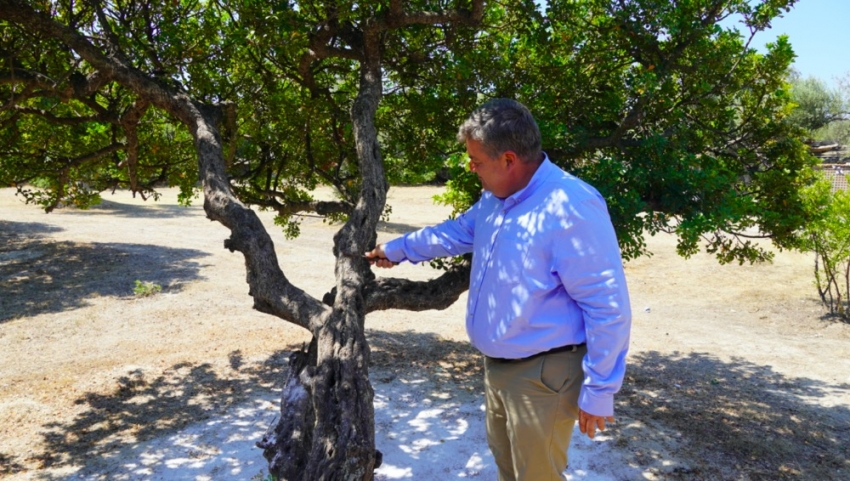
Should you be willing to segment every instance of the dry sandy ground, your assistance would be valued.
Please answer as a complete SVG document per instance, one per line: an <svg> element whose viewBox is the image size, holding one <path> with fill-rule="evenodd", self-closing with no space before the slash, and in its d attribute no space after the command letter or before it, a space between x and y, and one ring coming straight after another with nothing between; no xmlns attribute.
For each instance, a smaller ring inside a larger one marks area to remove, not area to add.
<svg viewBox="0 0 850 481"><path fill-rule="evenodd" d="M68 209L48 215L20 203L11 189L0 189L0 479L170 479L149 469L134 477L102 474L122 456L137 455L159 442L181 443L179 436L202 424L230 434L220 423L228 418L250 445L269 420L289 352L308 339L301 329L251 310L242 258L222 248L227 229L206 220L201 207L179 208L174 190L166 190L160 203L142 202L119 192L88 212ZM850 470L850 326L825 318L812 283L810 255L782 252L771 265L722 266L703 254L686 261L674 255L675 240L666 235L648 239L654 255L627 264L634 314L629 373L617 403L618 423L607 433L605 452L584 443L574 449L596 449L572 478L596 479L593 468L613 461L627 469L613 472L608 479L848 479ZM377 312L366 321L374 353L373 379L380 404L396 399L439 403L453 397L468 406L480 406L480 360L464 341L463 299L444 312ZM275 231L268 213L261 214L272 232L286 276L312 295L321 296L333 283L332 236L336 228L310 216L304 219L301 237L291 242ZM447 210L430 202L437 187L395 188L389 193L394 215L380 232L381 240L445 217ZM249 479L264 468L258 449L236 475L217 468L187 479ZM378 435L388 441L398 434L392 413L380 409ZM391 274L423 279L433 275L428 266L403 265ZM149 297L133 296L135 280L156 282L163 292ZM202 459L223 448L210 443L188 450L187 459ZM489 479L486 470L466 468L450 476ZM237 413L251 405L267 414L247 422ZM454 409L456 419L474 419L474 410ZM422 475L394 477L385 471L382 479L432 479Z"/></svg>

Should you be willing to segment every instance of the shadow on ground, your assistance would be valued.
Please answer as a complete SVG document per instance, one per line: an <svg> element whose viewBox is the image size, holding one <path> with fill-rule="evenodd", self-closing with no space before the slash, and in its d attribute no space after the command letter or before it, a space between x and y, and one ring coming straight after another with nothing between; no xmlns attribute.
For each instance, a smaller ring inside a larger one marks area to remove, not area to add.
<svg viewBox="0 0 850 481"><path fill-rule="evenodd" d="M85 406L85 410L69 423L47 422L42 433L45 449L32 459L44 468L97 465L99 460L110 458L154 438L174 433L190 424L202 422L225 413L227 408L261 395L265 395L278 384L286 370L288 351L279 351L260 364L245 365L240 351L230 353L230 372L217 372L208 364L178 364L157 372L139 369L127 373L116 380L115 388L110 392L89 392L76 400L75 404ZM64 477L42 472L40 479L64 479Z"/></svg>
<svg viewBox="0 0 850 481"><path fill-rule="evenodd" d="M143 244L55 242L42 236L61 229L47 224L0 221L0 321L77 308L96 296L132 296L135 280L158 283L164 290L179 291L179 283L198 279L201 266L197 260L209 254L193 249L177 249Z"/></svg>
<svg viewBox="0 0 850 481"><path fill-rule="evenodd" d="M89 392L74 401L76 405L82 405L86 408L70 423L47 422L43 427L43 451L26 460L43 468L55 468L63 466L85 466L116 455L154 438L174 433L190 424L200 422L223 414L227 408L247 401L282 387L289 354L300 347L293 345L275 353L260 363L246 363L241 352L230 352L229 371L217 372L208 364L179 364L160 371L135 370L122 375L111 392ZM409 376L433 376L438 385L444 384L470 392L480 388L481 377L479 358L468 344L444 340L433 334L370 332L374 383L389 382ZM20 471L22 462L10 453L0 453L7 473ZM64 479L43 471L38 479ZM256 432L257 440L264 433Z"/></svg>
<svg viewBox="0 0 850 481"><path fill-rule="evenodd" d="M205 216L203 210L198 207L202 202L196 199L193 206L187 206L168 204L162 204L150 199L144 204L130 204L112 201L107 198L103 198L100 203L86 210L87 215L96 215L96 214L130 218L167 218L184 217L192 215Z"/></svg>
<svg viewBox="0 0 850 481"><path fill-rule="evenodd" d="M826 396L846 391L850 386L829 384L806 378L791 378L741 359L726 363L706 354L667 355L651 352L634 355L625 384L617 402L618 421L607 432L625 462L634 473L654 473L657 479L807 479L830 480L846 479L850 469L850 413L845 406L823 407ZM267 394L282 385L289 353L300 346L289 346L258 363L246 363L239 351L230 354L230 371L217 372L208 365L175 365L161 372L133 371L119 378L113 392L87 393L75 402L86 407L72 422L44 424L44 451L36 457L42 467L85 466L112 457L145 441L175 432L187 425L218 416L229 407ZM463 391L471 396L482 397L481 357L466 342L453 342L428 333L372 331L367 332L372 348L372 383L429 378L439 389ZM0 452L0 459L12 465L19 460ZM40 479L55 479L44 473Z"/></svg>
<svg viewBox="0 0 850 481"><path fill-rule="evenodd" d="M727 363L705 353L671 355L650 352L633 355L624 386L616 402L619 415L617 445L629 452L630 461L640 466L657 466L664 479L710 480L721 479L773 480L784 479L838 480L850 478L850 410L845 406L825 407L825 398L834 395L846 395L850 385L784 376L768 366L757 365L740 358ZM675 458L688 460L685 464L663 468L653 449L641 449L649 438L670 448Z"/></svg>

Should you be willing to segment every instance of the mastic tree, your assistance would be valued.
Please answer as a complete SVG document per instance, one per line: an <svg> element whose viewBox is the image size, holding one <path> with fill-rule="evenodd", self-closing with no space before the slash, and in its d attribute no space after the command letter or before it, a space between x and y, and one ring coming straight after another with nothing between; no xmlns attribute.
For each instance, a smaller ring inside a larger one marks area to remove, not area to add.
<svg viewBox="0 0 850 481"><path fill-rule="evenodd" d="M477 1L258 2L253 0L95 1L0 0L1 182L17 185L22 194L49 210L69 201L85 207L104 189L123 188L151 196L159 184L181 185L186 202L200 183L206 213L231 231L224 247L243 254L254 308L309 330L314 338L308 350L292 355L278 422L261 441L272 474L282 479L370 479L380 457L374 446L373 392L368 378L369 348L364 332L367 313L381 309L420 310L446 308L468 287L468 261L451 262L442 274L427 282L375 277L361 254L374 246L390 183L451 178L446 200L460 210L474 200L481 188L464 167L463 147L454 140L455 127L483 100L501 95L526 102L540 122L545 148L555 162L593 182L606 197L627 259L646 253L643 235L669 229L679 235L681 254L697 252L701 241L723 261L769 258L749 237L770 237L779 247L790 247L808 214L798 191L810 181L809 158L797 130L784 120L790 110L786 74L794 52L782 37L763 55L747 47L750 39L795 0L581 0L548 2L545 13L530 1L489 2ZM318 300L289 282L279 266L273 243L251 206L277 211L277 223L295 236L299 212L314 211L342 221L334 240L335 284ZM308 192L319 183L336 188L337 202L315 202ZM722 28L717 23L732 15L741 17L741 29Z"/></svg>
<svg viewBox="0 0 850 481"><path fill-rule="evenodd" d="M428 283L376 279L361 254L375 245L377 223L383 211L388 188L375 121L384 88L384 68L412 48L407 41L388 42L397 32L410 31L411 42L441 43L439 39L418 39L428 27L446 30L473 28L483 17L483 1L457 6L425 3L403 6L401 2L267 4L263 2L30 2L5 0L0 3L5 42L22 39L5 53L6 127L33 130L30 123L54 117L75 117L93 133L75 148L99 153L110 140L125 147L133 141L125 131L97 138L109 119L91 118L111 106L119 120L129 106L159 110L192 139L207 215L232 231L224 246L245 256L248 286L256 309L306 328L315 336L309 352L293 356L279 423L262 441L273 475L286 479L369 479L380 460L374 445L373 391L368 379L369 350L363 331L367 311L399 306L416 310L444 306L463 291L464 273L450 272ZM331 209L342 209L347 219L334 238L336 284L324 299L316 299L290 283L279 267L272 241L256 214L236 194L257 205L279 209L284 216L307 208L322 209L298 191L318 179L338 188L342 201ZM46 151L15 132L8 134L12 154L32 149L38 172L16 160L3 173L18 185L38 180L57 201L66 198L62 187L90 183L80 167L99 176L122 169L121 161L101 155L66 155L76 149L59 140ZM51 102L41 111L16 111L42 101ZM122 96L114 107L107 93L114 90ZM50 89L36 84L45 79ZM261 24L275 29L263 32ZM114 149L129 156L126 148Z"/></svg>

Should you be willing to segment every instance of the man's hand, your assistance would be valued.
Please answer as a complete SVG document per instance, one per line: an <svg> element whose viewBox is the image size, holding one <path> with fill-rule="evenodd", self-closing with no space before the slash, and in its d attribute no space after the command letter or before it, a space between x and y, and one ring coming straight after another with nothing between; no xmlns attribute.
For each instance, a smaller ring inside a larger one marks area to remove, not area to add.
<svg viewBox="0 0 850 481"><path fill-rule="evenodd" d="M387 258L383 248L383 244L378 244L373 250L364 254L364 258L368 260L371 265L375 265L382 268L389 268L393 267L397 264L391 261Z"/></svg>
<svg viewBox="0 0 850 481"><path fill-rule="evenodd" d="M600 431L604 431L606 422L614 422L615 418L611 416L606 417L593 415L581 410L580 409L579 423L580 431L593 440L597 427Z"/></svg>

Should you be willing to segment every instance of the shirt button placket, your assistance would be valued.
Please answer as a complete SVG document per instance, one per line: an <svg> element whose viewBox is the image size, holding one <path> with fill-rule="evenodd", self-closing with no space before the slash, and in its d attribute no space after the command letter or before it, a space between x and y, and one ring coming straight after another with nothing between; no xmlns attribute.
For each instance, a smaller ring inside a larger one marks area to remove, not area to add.
<svg viewBox="0 0 850 481"><path fill-rule="evenodd" d="M477 284L471 287L475 287L475 300L469 313L468 318L472 324L468 330L472 334L476 332L475 327L477 307L481 299L483 285L488 272L492 266L493 260L493 254L496 243L504 221L505 209L501 208L497 217L493 222L493 229L490 233L490 243L485 261L480 264L484 267L476 280Z"/></svg>

